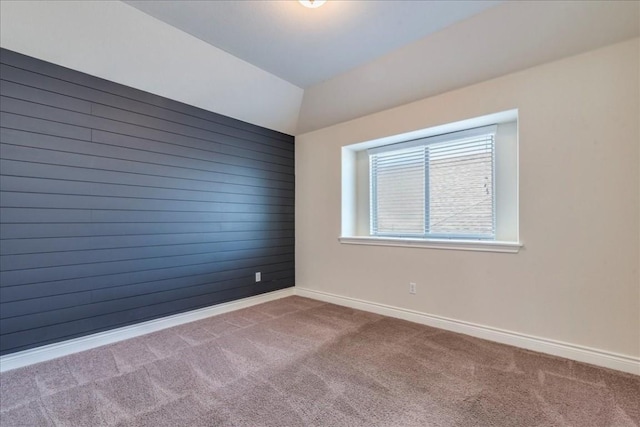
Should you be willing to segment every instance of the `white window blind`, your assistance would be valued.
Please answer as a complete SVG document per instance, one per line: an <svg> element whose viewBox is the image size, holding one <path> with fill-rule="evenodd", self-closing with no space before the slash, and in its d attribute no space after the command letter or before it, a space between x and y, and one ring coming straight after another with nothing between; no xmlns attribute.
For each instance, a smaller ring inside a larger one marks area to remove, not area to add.
<svg viewBox="0 0 640 427"><path fill-rule="evenodd" d="M425 158L426 152L424 147L393 151L371 156L370 170L375 178L371 180L372 190L372 207L375 212L372 216L373 234L410 235L424 235L425 215L425 177L426 163Z"/></svg>
<svg viewBox="0 0 640 427"><path fill-rule="evenodd" d="M380 236L494 239L495 235L494 154L494 138L496 126L490 126L402 143L369 150L370 160L370 192L371 234Z"/></svg>

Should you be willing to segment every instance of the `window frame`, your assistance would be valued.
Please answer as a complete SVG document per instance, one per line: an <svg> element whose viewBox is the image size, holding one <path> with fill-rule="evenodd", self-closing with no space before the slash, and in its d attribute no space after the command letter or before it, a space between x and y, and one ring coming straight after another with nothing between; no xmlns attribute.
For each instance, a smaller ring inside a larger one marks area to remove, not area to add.
<svg viewBox="0 0 640 427"><path fill-rule="evenodd" d="M519 112L517 108L471 117L463 118L456 121L433 121L427 117L413 122L413 127L402 123L390 122L374 132L379 136L374 138L370 130L363 131L362 138L343 141L338 156L341 164L340 185L340 213L338 243L352 246L387 246L414 250L418 249L470 251L516 254L525 246L520 235L519 195L520 191L520 167ZM456 240L379 237L369 235L369 178L367 149L484 126L498 123L498 129L495 142L496 200L496 240Z"/></svg>
<svg viewBox="0 0 640 427"><path fill-rule="evenodd" d="M380 146L368 149L369 165L369 236L373 238L390 238L422 240L483 241L496 241L496 145L497 124L492 124L473 128ZM430 156L425 154L424 159L425 163L424 170L424 195L423 212L424 216L423 233L396 233L385 231L380 232L376 230L377 210L377 178L373 165L373 157L380 154L415 148L423 148L427 154L429 146L436 144L453 143L476 138L490 138L491 150L491 234L469 233L447 233L429 232L431 213L430 201L431 197L431 188L429 176L430 167Z"/></svg>

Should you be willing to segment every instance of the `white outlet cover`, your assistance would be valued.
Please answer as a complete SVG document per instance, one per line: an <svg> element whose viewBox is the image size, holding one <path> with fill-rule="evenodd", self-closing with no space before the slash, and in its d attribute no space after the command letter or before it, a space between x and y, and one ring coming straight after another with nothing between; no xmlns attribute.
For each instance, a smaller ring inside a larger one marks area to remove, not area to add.
<svg viewBox="0 0 640 427"><path fill-rule="evenodd" d="M255 280L256 282L260 282L261 280L261 272L256 272L255 275Z"/></svg>

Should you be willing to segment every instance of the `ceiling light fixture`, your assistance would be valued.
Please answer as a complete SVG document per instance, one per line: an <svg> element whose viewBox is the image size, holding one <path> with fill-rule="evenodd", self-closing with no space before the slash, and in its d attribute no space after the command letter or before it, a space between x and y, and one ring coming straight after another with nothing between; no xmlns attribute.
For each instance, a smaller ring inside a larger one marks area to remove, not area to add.
<svg viewBox="0 0 640 427"><path fill-rule="evenodd" d="M308 8L317 8L323 5L326 1L327 0L299 0L299 3Z"/></svg>

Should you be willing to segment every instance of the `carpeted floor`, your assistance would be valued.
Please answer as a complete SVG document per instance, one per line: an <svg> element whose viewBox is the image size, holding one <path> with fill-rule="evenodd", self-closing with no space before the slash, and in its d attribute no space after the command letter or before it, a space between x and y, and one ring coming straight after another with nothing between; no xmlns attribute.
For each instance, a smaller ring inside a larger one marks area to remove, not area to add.
<svg viewBox="0 0 640 427"><path fill-rule="evenodd" d="M571 426L636 426L640 424L640 377L534 353L420 325L297 297L291 297L275 301L6 373L0 375L0 425L5 426L241 426Z"/></svg>

